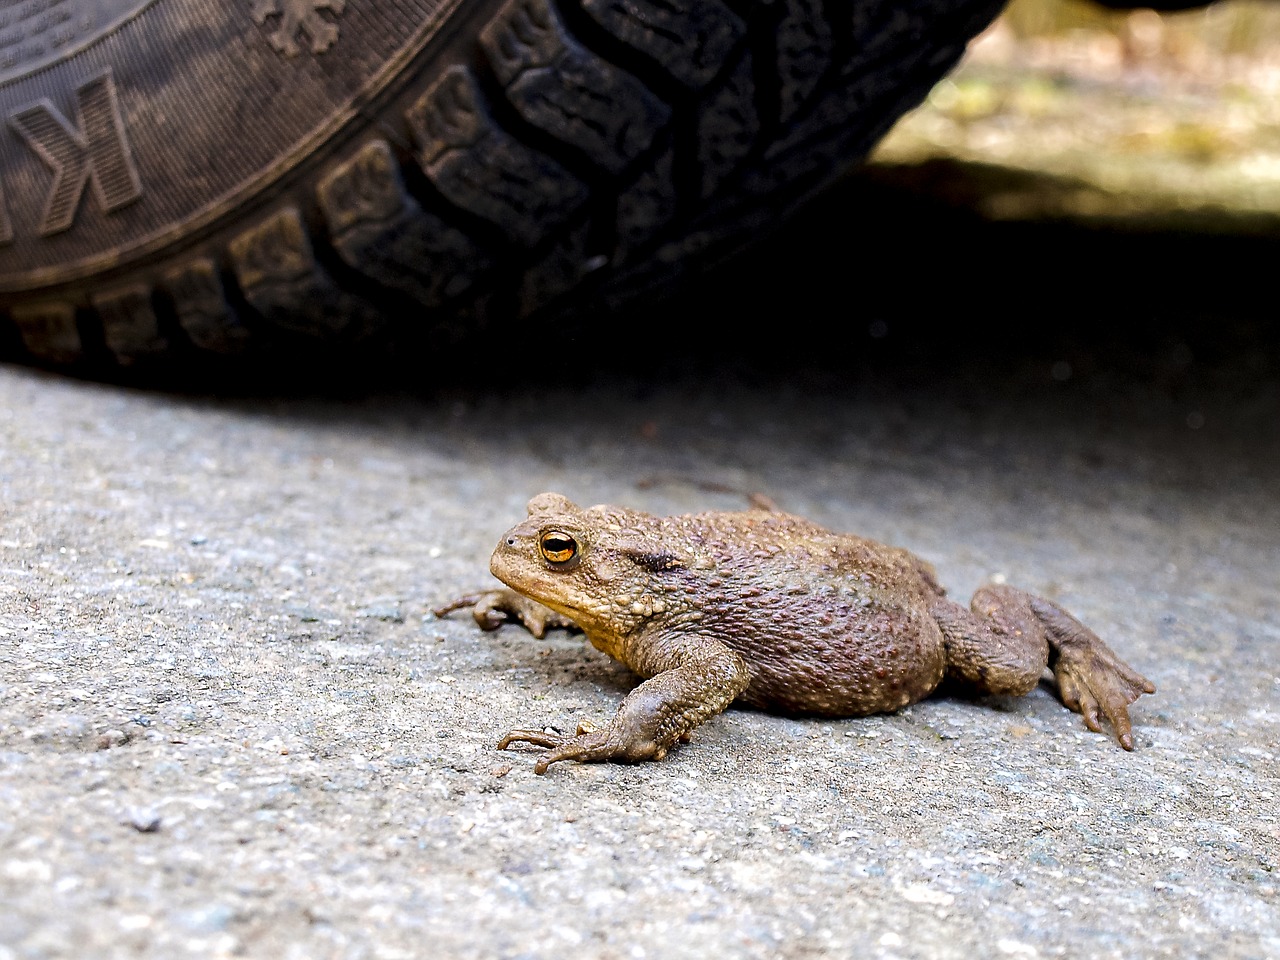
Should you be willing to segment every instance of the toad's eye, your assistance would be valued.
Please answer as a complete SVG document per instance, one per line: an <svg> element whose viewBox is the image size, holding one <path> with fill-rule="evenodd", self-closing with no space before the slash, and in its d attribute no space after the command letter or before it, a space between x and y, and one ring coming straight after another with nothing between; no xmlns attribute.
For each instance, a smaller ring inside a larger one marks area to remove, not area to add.
<svg viewBox="0 0 1280 960"><path fill-rule="evenodd" d="M540 552L547 561L556 564L563 564L572 560L577 556L579 547L577 541L569 534L559 531L549 531L542 534L539 541Z"/></svg>

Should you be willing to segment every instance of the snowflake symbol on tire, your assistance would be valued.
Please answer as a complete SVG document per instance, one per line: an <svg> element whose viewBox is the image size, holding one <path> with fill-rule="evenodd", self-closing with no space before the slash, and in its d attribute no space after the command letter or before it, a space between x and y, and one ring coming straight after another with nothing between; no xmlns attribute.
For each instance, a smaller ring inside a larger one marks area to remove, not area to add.
<svg viewBox="0 0 1280 960"><path fill-rule="evenodd" d="M302 50L297 41L298 35L303 32L311 39L310 49L313 54L321 54L328 50L338 38L339 28L320 16L320 11L326 9L339 16L344 12L347 0L254 0L252 14L254 21L261 25L274 16L280 16L279 29L267 38L275 49L289 57L297 56Z"/></svg>

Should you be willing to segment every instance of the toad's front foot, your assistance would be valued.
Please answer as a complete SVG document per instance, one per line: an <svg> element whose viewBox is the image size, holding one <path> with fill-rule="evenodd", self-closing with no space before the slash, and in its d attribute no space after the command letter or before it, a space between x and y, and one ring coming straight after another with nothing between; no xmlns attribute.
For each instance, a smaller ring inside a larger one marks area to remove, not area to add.
<svg viewBox="0 0 1280 960"><path fill-rule="evenodd" d="M551 764L563 760L577 760L581 762L596 762L611 761L625 763L634 763L650 760L661 760L667 754L667 748L642 735L638 736L623 733L616 722L599 729L586 722L579 724L575 735L565 735L542 730L518 729L510 732L497 744L497 749L504 750L514 743L523 742L547 749L537 762L534 769L536 774L543 775Z"/></svg>
<svg viewBox="0 0 1280 960"><path fill-rule="evenodd" d="M570 619L543 605L509 589L498 589L467 594L433 609L434 615L440 619L459 609L470 608L473 617L481 629L488 631L497 630L503 623L513 619L519 622L536 638L542 638L548 629L557 628L575 629L576 625Z"/></svg>

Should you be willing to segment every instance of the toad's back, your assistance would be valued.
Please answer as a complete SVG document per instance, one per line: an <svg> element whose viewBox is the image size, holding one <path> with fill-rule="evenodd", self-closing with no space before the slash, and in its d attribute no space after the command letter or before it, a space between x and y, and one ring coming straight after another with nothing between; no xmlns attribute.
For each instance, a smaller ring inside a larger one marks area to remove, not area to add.
<svg viewBox="0 0 1280 960"><path fill-rule="evenodd" d="M755 511L665 518L662 540L687 546L690 562L677 572L684 598L697 609L696 631L713 636L742 654L751 666L751 681L740 701L773 711L844 716L893 710L927 695L941 681L946 664L941 632L927 609L936 589L922 562L906 551L859 537L835 534L805 520L784 514Z"/></svg>

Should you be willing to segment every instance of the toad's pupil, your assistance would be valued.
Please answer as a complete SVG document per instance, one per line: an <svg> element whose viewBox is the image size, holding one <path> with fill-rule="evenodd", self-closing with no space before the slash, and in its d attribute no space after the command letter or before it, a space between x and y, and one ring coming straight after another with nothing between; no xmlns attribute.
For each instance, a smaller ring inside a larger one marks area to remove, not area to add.
<svg viewBox="0 0 1280 960"><path fill-rule="evenodd" d="M553 562L561 562L571 559L576 551L576 542L571 538L555 535L547 535L542 541L542 550L547 559Z"/></svg>

